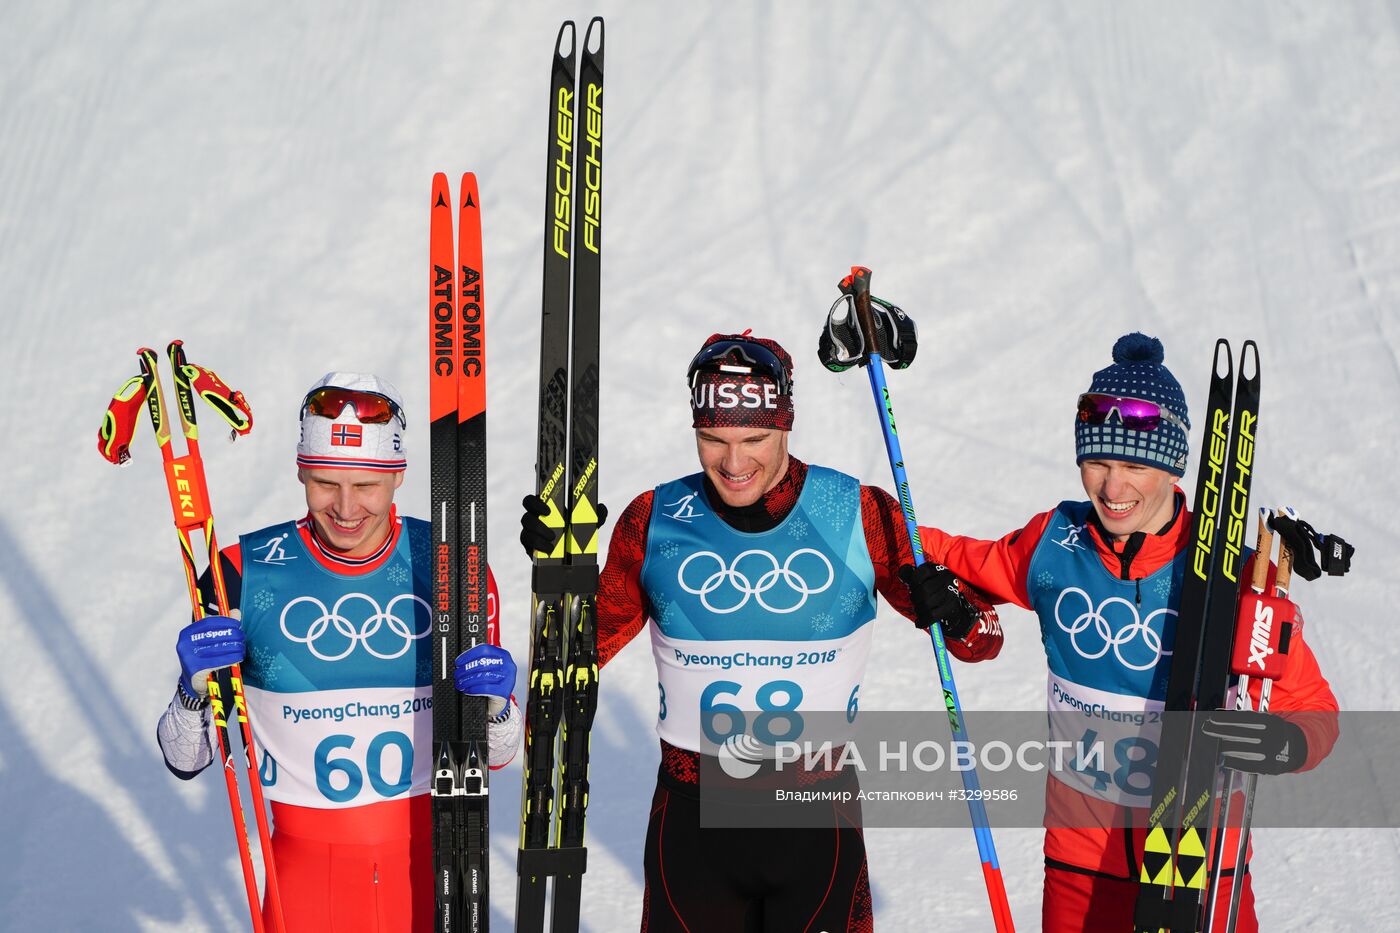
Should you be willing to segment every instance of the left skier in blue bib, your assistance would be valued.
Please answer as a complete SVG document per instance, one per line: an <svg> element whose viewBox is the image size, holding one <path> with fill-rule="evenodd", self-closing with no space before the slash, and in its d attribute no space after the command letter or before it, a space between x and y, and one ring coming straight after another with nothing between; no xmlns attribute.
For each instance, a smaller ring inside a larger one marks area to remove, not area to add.
<svg viewBox="0 0 1400 933"><path fill-rule="evenodd" d="M393 501L407 465L403 439L406 422L398 390L375 375L330 372L313 387L302 404L297 478L304 484L308 515L245 535L221 556L233 617L211 616L184 628L176 645L182 672L175 696L159 723L158 738L169 769L186 780L213 762L207 680L211 671L239 662L274 824L273 844L284 916L290 930L431 931L434 915L429 784L431 738L430 524L397 514ZM504 767L520 742L521 717L510 697L517 669L508 652L499 647L496 585L490 580L488 644L477 646L457 658L457 686L465 693L489 697L491 767Z"/></svg>

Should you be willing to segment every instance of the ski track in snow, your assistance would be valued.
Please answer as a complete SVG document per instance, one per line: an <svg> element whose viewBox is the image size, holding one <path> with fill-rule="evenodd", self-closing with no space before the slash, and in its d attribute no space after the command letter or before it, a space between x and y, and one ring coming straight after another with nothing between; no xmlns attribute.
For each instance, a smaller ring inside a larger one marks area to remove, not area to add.
<svg viewBox="0 0 1400 933"><path fill-rule="evenodd" d="M545 77L559 16L604 14L608 25L601 490L616 514L637 492L694 468L682 369L706 334L749 327L784 341L798 359L795 454L890 485L863 375L827 376L814 363L815 329L852 261L874 268L876 293L899 301L921 324L920 364L890 379L922 521L989 538L1076 494L1068 404L1126 329L1155 332L1198 411L1213 337L1259 338L1266 372L1255 503L1284 499L1359 546L1354 577L1300 588L1312 646L1347 709L1400 708L1388 607L1400 598L1400 569L1379 516L1400 451L1400 171L1400 50L1393 7L1376 3L1130 5L1108 3L870 4L669 5L504 3L84 5L27 1L0 7L0 134L0 329L7 396L0 427L16 452L0 523L0 786L6 928L129 931L246 929L223 792L214 774L181 784L161 766L153 728L176 679L172 642L186 608L155 446L143 427L129 468L112 470L91 449L106 395L135 371L134 348L183 337L191 355L246 391L258 416L253 436L233 447L207 438L204 453L222 539L301 513L292 464L296 399L326 369L375 369L400 386L412 416L404 511L427 499L426 381L421 372L423 265L431 172L475 170L482 185L490 340L491 522L507 645L523 665L529 565L515 552L516 508L533 458ZM595 735L585 929L635 929L640 914L642 841L655 766L655 672L643 638L607 668ZM1265 930L1318 930L1399 927L1400 832L1261 830L1253 870ZM991 929L970 831L871 830L867 837L880 930ZM996 662L957 671L966 706L1040 709L1044 663L1032 615L1006 609L1007 648ZM882 609L864 707L939 709L927 640ZM519 763L493 780L493 923L510 929ZM995 835L1020 929L1038 926L1042 866L1039 829L1001 829Z"/></svg>

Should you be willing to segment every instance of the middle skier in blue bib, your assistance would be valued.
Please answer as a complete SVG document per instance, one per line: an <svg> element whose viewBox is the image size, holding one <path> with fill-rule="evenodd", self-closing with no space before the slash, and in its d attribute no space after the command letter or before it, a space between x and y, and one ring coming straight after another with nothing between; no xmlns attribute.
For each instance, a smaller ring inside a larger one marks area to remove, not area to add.
<svg viewBox="0 0 1400 933"><path fill-rule="evenodd" d="M873 923L865 851L857 808L834 808L826 828L701 827L700 773L712 774L713 750L737 733L741 716L760 745L790 740L807 712L834 710L856 714L873 632L877 593L909 619L943 624L951 654L969 662L995 657L1003 637L994 612L947 573L944 584L912 594L899 575L912 558L899 505L889 494L836 471L802 462L787 452L793 417L792 360L778 343L744 334L711 336L692 361L688 375L700 473L662 484L631 501L612 533L597 599L599 664L604 665L651 621L651 639L658 677L657 731L661 739L661 761L647 834L642 929L651 932L688 930L872 930ZM540 520L544 504L527 496L521 541L531 552L551 540ZM803 776L825 781L832 772Z"/></svg>

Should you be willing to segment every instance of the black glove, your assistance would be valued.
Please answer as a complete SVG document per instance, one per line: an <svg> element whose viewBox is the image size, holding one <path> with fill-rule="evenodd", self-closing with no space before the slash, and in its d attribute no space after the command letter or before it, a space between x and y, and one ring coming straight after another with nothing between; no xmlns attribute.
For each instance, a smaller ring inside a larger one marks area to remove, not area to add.
<svg viewBox="0 0 1400 933"><path fill-rule="evenodd" d="M533 557L536 551L549 551L556 542L556 533L544 525L543 519L550 511L548 505L536 495L531 494L524 497L522 501L523 513L521 517L521 527L520 540L528 555ZM600 502L596 507L598 529L602 527L608 514L607 507Z"/></svg>
<svg viewBox="0 0 1400 933"><path fill-rule="evenodd" d="M1202 734L1220 740L1222 762L1226 767L1249 773L1275 775L1297 771L1306 761L1308 748L1304 731L1294 723L1274 714L1249 710L1219 710L1210 714L1201 727Z"/></svg>
<svg viewBox="0 0 1400 933"><path fill-rule="evenodd" d="M852 299L844 295L833 306L819 339L818 356L824 366L833 372L842 372L864 361L867 351ZM872 296L871 309L875 330L876 347L886 365L894 369L908 368L917 353L917 326L900 308Z"/></svg>
<svg viewBox="0 0 1400 933"><path fill-rule="evenodd" d="M1269 516L1269 526L1282 538L1293 554L1293 572L1304 580L1311 581L1317 579L1324 571L1329 575L1342 576L1348 571L1354 547L1336 535L1322 535L1304 520L1277 514ZM1318 548L1322 558L1320 566L1313 552L1314 547Z"/></svg>
<svg viewBox="0 0 1400 933"><path fill-rule="evenodd" d="M935 622L941 625L946 638L960 642L969 634L980 619L980 613L963 592L955 575L944 566L930 562L918 566L906 565L899 570L899 577L909 588L916 616L916 626L926 629Z"/></svg>

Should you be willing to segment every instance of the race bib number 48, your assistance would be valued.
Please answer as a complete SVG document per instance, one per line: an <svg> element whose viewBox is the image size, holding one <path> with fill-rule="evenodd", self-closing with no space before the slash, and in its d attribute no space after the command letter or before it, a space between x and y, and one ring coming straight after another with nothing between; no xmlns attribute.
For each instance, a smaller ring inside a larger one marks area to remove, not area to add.
<svg viewBox="0 0 1400 933"><path fill-rule="evenodd" d="M1150 806L1153 780L1157 761L1163 703L1096 690L1051 675L1048 682L1048 703L1051 740L1072 751L1065 768L1054 772L1055 777L1084 793L1121 806L1136 807Z"/></svg>

